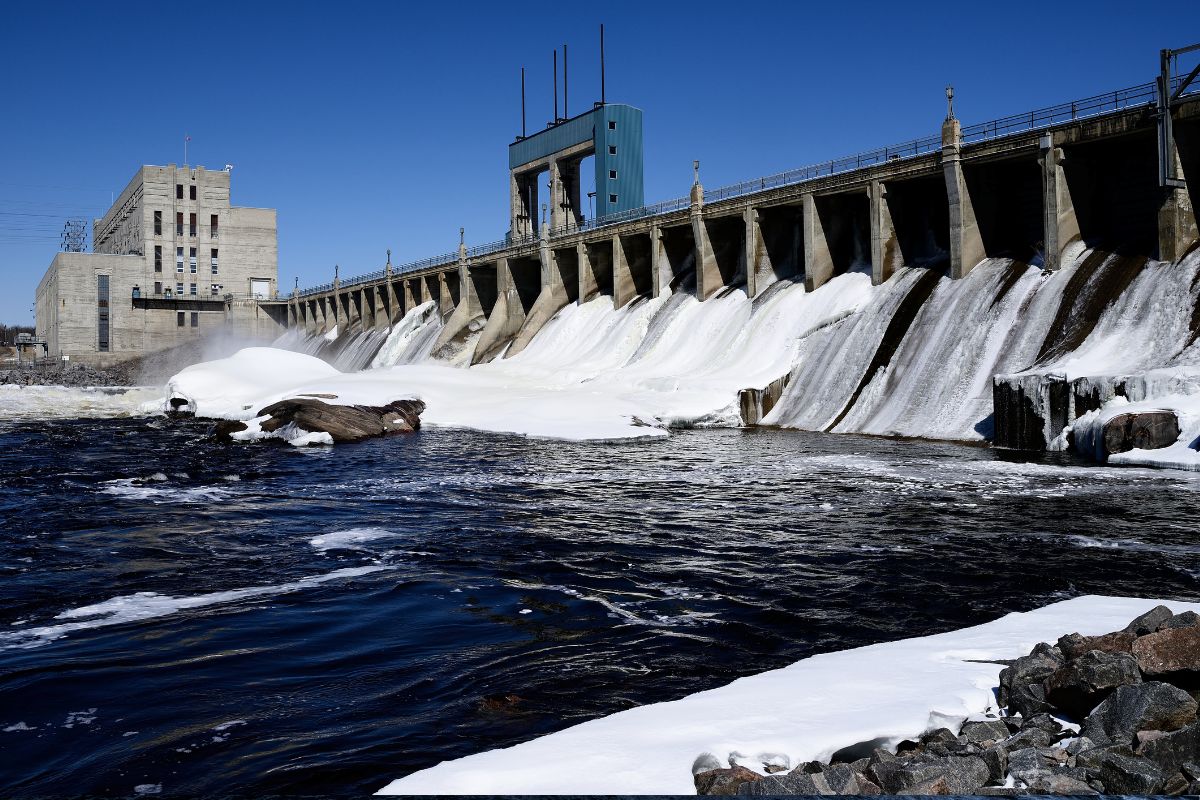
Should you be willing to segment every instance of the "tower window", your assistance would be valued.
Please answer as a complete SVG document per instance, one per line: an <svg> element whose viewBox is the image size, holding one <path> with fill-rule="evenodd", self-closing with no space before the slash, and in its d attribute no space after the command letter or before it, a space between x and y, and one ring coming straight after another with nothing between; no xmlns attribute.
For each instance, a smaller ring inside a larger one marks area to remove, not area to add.
<svg viewBox="0 0 1200 800"><path fill-rule="evenodd" d="M154 211L153 217L154 233L156 235L162 235L162 211Z"/></svg>
<svg viewBox="0 0 1200 800"><path fill-rule="evenodd" d="M176 252L176 271L180 273L184 272L184 255L182 247L177 247Z"/></svg>
<svg viewBox="0 0 1200 800"><path fill-rule="evenodd" d="M210 239L217 239L219 234L218 221L219 223L218 215L212 214L210 217Z"/></svg>
<svg viewBox="0 0 1200 800"><path fill-rule="evenodd" d="M608 174L609 179L616 179L617 177L617 170L609 170L609 176Z"/></svg>
<svg viewBox="0 0 1200 800"><path fill-rule="evenodd" d="M176 199L183 199L183 188L182 184L176 184Z"/></svg>
<svg viewBox="0 0 1200 800"><path fill-rule="evenodd" d="M197 199L197 188L194 184L189 186L189 193L191 201Z"/></svg>
<svg viewBox="0 0 1200 800"><path fill-rule="evenodd" d="M154 245L154 272L162 272L162 245Z"/></svg>
<svg viewBox="0 0 1200 800"><path fill-rule="evenodd" d="M609 204L613 204L617 203L618 199L618 194L609 194Z"/></svg>
<svg viewBox="0 0 1200 800"><path fill-rule="evenodd" d="M194 212L189 215L189 236L193 238L197 236L197 216Z"/></svg>
<svg viewBox="0 0 1200 800"><path fill-rule="evenodd" d="M616 155L617 153L617 147L614 145L610 145L608 148L609 155Z"/></svg>
<svg viewBox="0 0 1200 800"><path fill-rule="evenodd" d="M615 130L617 129L617 125L616 121L612 120L608 121L608 129L611 130Z"/></svg>
<svg viewBox="0 0 1200 800"><path fill-rule="evenodd" d="M190 319L190 326L193 328L198 328L198 312L191 312Z"/></svg>
<svg viewBox="0 0 1200 800"><path fill-rule="evenodd" d="M179 311L181 312L177 312L177 327L185 327L185 312Z"/></svg>
<svg viewBox="0 0 1200 800"><path fill-rule="evenodd" d="M183 212L177 212L176 217L176 237L183 237Z"/></svg>

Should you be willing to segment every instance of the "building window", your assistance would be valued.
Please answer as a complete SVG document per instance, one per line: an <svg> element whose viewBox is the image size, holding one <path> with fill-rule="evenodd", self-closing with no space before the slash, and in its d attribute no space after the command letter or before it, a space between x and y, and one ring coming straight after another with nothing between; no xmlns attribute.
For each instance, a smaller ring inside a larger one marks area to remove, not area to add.
<svg viewBox="0 0 1200 800"><path fill-rule="evenodd" d="M219 222L218 215L214 214L210 216L210 238L214 240L218 238L218 234L219 230L218 225Z"/></svg>
<svg viewBox="0 0 1200 800"><path fill-rule="evenodd" d="M193 328L198 328L198 316L199 316L197 312L191 312L190 319L190 326Z"/></svg>
<svg viewBox="0 0 1200 800"><path fill-rule="evenodd" d="M614 130L614 132L617 128L617 124L616 121L611 120L609 121L608 122L608 129L610 130Z"/></svg>
<svg viewBox="0 0 1200 800"><path fill-rule="evenodd" d="M99 352L108 352L110 348L109 336L110 330L110 314L109 303L110 277L106 275L97 275L97 343Z"/></svg>
<svg viewBox="0 0 1200 800"><path fill-rule="evenodd" d="M183 188L182 184L176 184L176 199L183 199Z"/></svg>
<svg viewBox="0 0 1200 800"><path fill-rule="evenodd" d="M609 194L609 204L613 204L617 203L618 199L618 194Z"/></svg>
<svg viewBox="0 0 1200 800"><path fill-rule="evenodd" d="M219 272L218 249L214 248L211 251L211 258L210 262L211 268L211 273L216 276Z"/></svg>
<svg viewBox="0 0 1200 800"><path fill-rule="evenodd" d="M177 212L176 219L176 237L183 237L183 212Z"/></svg>
<svg viewBox="0 0 1200 800"><path fill-rule="evenodd" d="M189 217L189 236L194 239L197 235L197 215L193 212Z"/></svg>
<svg viewBox="0 0 1200 800"><path fill-rule="evenodd" d="M197 249L193 247L189 249L189 261L190 271L193 275L197 273Z"/></svg>
<svg viewBox="0 0 1200 800"><path fill-rule="evenodd" d="M154 235L158 236L162 235L162 211L154 211L153 217Z"/></svg>
<svg viewBox="0 0 1200 800"><path fill-rule="evenodd" d="M182 247L176 247L176 271L181 274L184 270L184 255Z"/></svg>
<svg viewBox="0 0 1200 800"><path fill-rule="evenodd" d="M617 147L614 145L610 145L608 148L609 155L616 155L617 153Z"/></svg>
<svg viewBox="0 0 1200 800"><path fill-rule="evenodd" d="M154 245L154 272L162 272L162 245Z"/></svg>
<svg viewBox="0 0 1200 800"><path fill-rule="evenodd" d="M194 297L198 295L197 288L197 283L190 283L189 295Z"/></svg>
<svg viewBox="0 0 1200 800"><path fill-rule="evenodd" d="M179 311L177 314L177 327L185 327L185 312Z"/></svg>
<svg viewBox="0 0 1200 800"><path fill-rule="evenodd" d="M220 288L218 284L212 284L210 288L212 296L217 296Z"/></svg>
<svg viewBox="0 0 1200 800"><path fill-rule="evenodd" d="M189 186L189 192L190 200L197 200L197 187L193 184Z"/></svg>
<svg viewBox="0 0 1200 800"><path fill-rule="evenodd" d="M617 170L609 170L609 176L608 174L609 179L616 179L617 177Z"/></svg>
<svg viewBox="0 0 1200 800"><path fill-rule="evenodd" d="M154 285L154 294L157 296L162 294L163 289L163 285L161 281L156 281Z"/></svg>

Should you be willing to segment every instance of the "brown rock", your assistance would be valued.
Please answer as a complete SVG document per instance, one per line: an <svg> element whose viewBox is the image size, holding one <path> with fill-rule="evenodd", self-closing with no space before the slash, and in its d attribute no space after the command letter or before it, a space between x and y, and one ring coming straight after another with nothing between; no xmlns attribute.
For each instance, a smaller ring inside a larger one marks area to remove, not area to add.
<svg viewBox="0 0 1200 800"><path fill-rule="evenodd" d="M246 430L247 426L244 422L233 420L218 420L214 427L214 434L217 440L221 442L232 442L232 434Z"/></svg>
<svg viewBox="0 0 1200 800"><path fill-rule="evenodd" d="M717 769L699 773L694 776L694 783L698 795L719 796L734 796L738 794L738 789L744 784L759 781L763 777L739 765L728 769Z"/></svg>
<svg viewBox="0 0 1200 800"><path fill-rule="evenodd" d="M1165 675L1176 672L1193 671L1200 671L1200 626L1168 628L1140 637L1134 642L1131 650L1142 672L1148 677Z"/></svg>
<svg viewBox="0 0 1200 800"><path fill-rule="evenodd" d="M262 431L273 432L292 424L307 432L327 432L335 443L343 443L396 433L404 433L420 430L419 414L426 408L420 400L397 400L385 406L333 405L314 398L290 398L272 404L258 411L257 416L270 416L261 425Z"/></svg>
<svg viewBox="0 0 1200 800"><path fill-rule="evenodd" d="M1070 634L1059 639L1057 644L1067 659L1074 659L1090 651L1096 650L1107 653L1129 653L1133 642L1138 637L1131 631L1125 630L1097 636L1085 637L1077 633Z"/></svg>
<svg viewBox="0 0 1200 800"><path fill-rule="evenodd" d="M1116 415L1105 423L1103 435L1104 449L1107 454L1119 453L1134 449L1156 449L1174 445L1180 434L1178 420L1174 412L1165 410L1156 410Z"/></svg>

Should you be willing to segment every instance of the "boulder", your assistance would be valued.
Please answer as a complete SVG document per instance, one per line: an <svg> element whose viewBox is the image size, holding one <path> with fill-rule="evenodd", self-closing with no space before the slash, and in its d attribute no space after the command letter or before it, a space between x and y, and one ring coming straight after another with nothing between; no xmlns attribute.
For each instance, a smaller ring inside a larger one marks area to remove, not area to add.
<svg viewBox="0 0 1200 800"><path fill-rule="evenodd" d="M1104 786L1106 794L1143 795L1155 794L1161 787L1166 777L1158 766L1147 759L1111 754L1102 763L1100 769L1100 779Z"/></svg>
<svg viewBox="0 0 1200 800"><path fill-rule="evenodd" d="M1200 672L1200 626L1181 626L1165 628L1138 638L1132 645L1132 652L1138 666L1147 677L1167 676L1173 673Z"/></svg>
<svg viewBox="0 0 1200 800"><path fill-rule="evenodd" d="M694 783L698 795L721 796L733 796L738 794L741 787L762 780L762 776L741 766L736 766L729 768L704 771L694 775Z"/></svg>
<svg viewBox="0 0 1200 800"><path fill-rule="evenodd" d="M263 431L273 432L292 424L306 432L324 432L329 434L335 443L344 443L396 433L406 433L420 430L419 414L426 408L422 401L406 399L394 401L384 406L332 405L315 398L290 398L272 404L258 411L256 417L271 417L260 425Z"/></svg>
<svg viewBox="0 0 1200 800"><path fill-rule="evenodd" d="M1119 687L1084 720L1080 733L1095 742L1105 744L1132 745L1139 730L1175 731L1196 720L1197 703L1186 691L1166 683L1152 681L1140 684Z"/></svg>
<svg viewBox="0 0 1200 800"><path fill-rule="evenodd" d="M1010 713L1018 713L1025 717L1032 716L1047 709L1043 684L1046 678L1064 665L1065 659L1060 649L1040 642L1029 655L1017 659L1000 673L1000 683L997 695L1000 706L1008 708Z"/></svg>
<svg viewBox="0 0 1200 800"><path fill-rule="evenodd" d="M1134 413L1118 414L1104 423L1103 436L1103 443L1105 454L1121 453L1134 449L1157 449L1170 446L1176 442L1181 434L1177 416L1172 410L1153 410Z"/></svg>
<svg viewBox="0 0 1200 800"><path fill-rule="evenodd" d="M1077 720L1081 720L1118 686L1141 683L1138 663L1131 654L1123 653L1108 653L1097 650L1092 650L1068 662L1045 679L1044 686L1046 702Z"/></svg>
<svg viewBox="0 0 1200 800"><path fill-rule="evenodd" d="M1007 726L1000 720L965 721L960 730L959 738L964 741L976 744L985 745L1006 739L1010 736Z"/></svg>
<svg viewBox="0 0 1200 800"><path fill-rule="evenodd" d="M1136 754L1152 761L1167 773L1175 773L1184 770L1191 771L1197 769L1195 762L1200 759L1200 722L1196 722L1172 732L1155 732L1161 735L1146 738L1138 743Z"/></svg>
<svg viewBox="0 0 1200 800"><path fill-rule="evenodd" d="M864 796L877 796L883 793L882 788L877 785L860 772L855 776L858 787L858 794Z"/></svg>
<svg viewBox="0 0 1200 800"><path fill-rule="evenodd" d="M1132 633L1136 636L1142 636L1155 631L1174 616L1170 609L1163 605L1159 605L1134 619L1124 630Z"/></svg>
<svg viewBox="0 0 1200 800"><path fill-rule="evenodd" d="M224 443L229 443L233 441L231 434L247 430L247 426L245 422L233 420L220 420L215 423L213 430L213 434L217 441Z"/></svg>
<svg viewBox="0 0 1200 800"><path fill-rule="evenodd" d="M793 771L785 774L770 775L765 777L756 776L756 781L743 781L737 786L736 795L762 796L785 795L817 795L830 793L820 791L812 774Z"/></svg>
<svg viewBox="0 0 1200 800"><path fill-rule="evenodd" d="M949 791L943 793L962 795L970 794L988 782L990 771L985 761L977 756L958 756L940 757L918 756L903 764L892 777L894 789L884 784L883 789L896 794L928 794L931 784L939 779L944 781Z"/></svg>
<svg viewBox="0 0 1200 800"><path fill-rule="evenodd" d="M980 756L989 769L988 783L1002 782L1008 770L1008 749L998 744L981 751Z"/></svg>
<svg viewBox="0 0 1200 800"><path fill-rule="evenodd" d="M831 765L820 774L828 787L835 795L852 795L859 794L860 787L858 783L856 770L851 765L845 764Z"/></svg>
<svg viewBox="0 0 1200 800"><path fill-rule="evenodd" d="M1057 769L1038 775L1028 787L1029 793L1061 795L1095 795L1100 793L1086 782L1086 777L1080 771L1065 769Z"/></svg>
<svg viewBox="0 0 1200 800"><path fill-rule="evenodd" d="M1136 636L1133 632L1127 630L1105 634L1100 636L1084 637L1077 633L1070 634L1059 639L1057 645L1067 659L1073 659L1093 650L1109 653L1129 653Z"/></svg>
<svg viewBox="0 0 1200 800"><path fill-rule="evenodd" d="M1174 615L1159 626L1158 630L1186 627L1200 626L1200 615L1193 611L1187 611Z"/></svg>
<svg viewBox="0 0 1200 800"><path fill-rule="evenodd" d="M1037 778L1049 772L1050 765L1044 760L1035 747L1027 747L1008 751L1008 776L1030 786Z"/></svg>

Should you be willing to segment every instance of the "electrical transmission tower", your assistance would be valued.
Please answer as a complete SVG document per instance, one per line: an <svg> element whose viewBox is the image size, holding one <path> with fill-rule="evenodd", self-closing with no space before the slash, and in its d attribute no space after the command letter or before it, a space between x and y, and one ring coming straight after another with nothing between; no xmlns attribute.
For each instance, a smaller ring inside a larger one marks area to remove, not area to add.
<svg viewBox="0 0 1200 800"><path fill-rule="evenodd" d="M86 220L79 218L71 218L66 221L61 236L61 250L65 252L84 252L86 247L87 231L87 225Z"/></svg>

